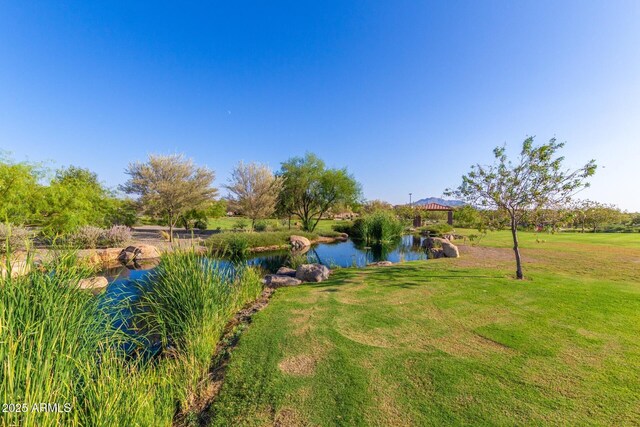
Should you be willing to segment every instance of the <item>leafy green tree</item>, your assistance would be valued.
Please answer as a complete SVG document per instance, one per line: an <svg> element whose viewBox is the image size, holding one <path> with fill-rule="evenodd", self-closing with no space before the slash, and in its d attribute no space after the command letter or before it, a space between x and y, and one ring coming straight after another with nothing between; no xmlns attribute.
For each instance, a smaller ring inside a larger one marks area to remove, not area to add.
<svg viewBox="0 0 640 427"><path fill-rule="evenodd" d="M518 279L524 279L517 235L519 225L527 212L568 203L575 192L589 185L584 181L595 173L596 165L593 160L575 171L569 171L562 168L563 157L555 157L557 151L563 147L565 143L558 143L554 137L546 144L534 146L533 137L529 137L523 143L519 158L515 164L508 160L505 147L498 147L494 149L495 163L487 166L479 165L472 166L470 172L462 177L462 184L455 190L447 189L446 194L464 200L473 205L505 212L509 218L516 264L516 275Z"/></svg>
<svg viewBox="0 0 640 427"><path fill-rule="evenodd" d="M382 210L389 211L393 209L393 206L388 202L381 200L375 199L373 200L369 200L364 203L362 207L362 211L367 214Z"/></svg>
<svg viewBox="0 0 640 427"><path fill-rule="evenodd" d="M227 212L228 207L228 203L225 199L221 199L212 202L207 210L207 214L208 218L219 218L225 216Z"/></svg>
<svg viewBox="0 0 640 427"><path fill-rule="evenodd" d="M453 215L453 219L455 224L460 227L467 228L476 228L480 229L482 224L483 220L482 216L479 210L470 205L465 205L454 210Z"/></svg>
<svg viewBox="0 0 640 427"><path fill-rule="evenodd" d="M208 218L206 209L192 209L180 215L178 223L187 230L191 230L196 229L205 230L207 227Z"/></svg>
<svg viewBox="0 0 640 427"><path fill-rule="evenodd" d="M399 205L394 207L394 210L397 216L403 220L408 221L413 220L419 213L415 207L407 205Z"/></svg>
<svg viewBox="0 0 640 427"><path fill-rule="evenodd" d="M31 223L37 221L38 217L38 213L42 207L43 199L43 189L39 182L44 177L45 171L40 165L26 162L15 163L5 154L0 153L0 221L21 225Z"/></svg>
<svg viewBox="0 0 640 427"><path fill-rule="evenodd" d="M129 227L131 227L135 225L138 219L136 202L133 200L128 198L124 199L117 198L110 199L110 205L108 209L109 212L107 218L108 225L123 225Z"/></svg>
<svg viewBox="0 0 640 427"><path fill-rule="evenodd" d="M600 203L595 201L585 200L580 205L578 216L581 221L582 233L586 227L590 228L592 232L596 232L602 225L620 223L622 218L622 214L619 209L612 205Z"/></svg>
<svg viewBox="0 0 640 427"><path fill-rule="evenodd" d="M303 229L307 231L313 231L322 217L335 205L342 203L348 206L357 203L361 196L361 188L353 176L349 174L346 168L340 169L334 169L326 168L325 163L315 155L308 152L304 157L294 157L282 163L279 175L283 180L282 190L279 197L281 209L289 215L297 216L301 220Z"/></svg>
<svg viewBox="0 0 640 427"><path fill-rule="evenodd" d="M204 167L197 167L191 159L185 159L183 155L170 155L166 156L150 155L148 161L144 163L137 162L131 163L126 171L130 178L121 188L125 193L139 196L139 205L145 213L166 218L169 229L170 241L173 241L173 230L181 216L188 211L204 209L215 198L217 191L212 185L214 178L214 172Z"/></svg>
<svg viewBox="0 0 640 427"><path fill-rule="evenodd" d="M87 169L71 166L67 168L59 169L49 185L45 190L45 203L42 209L42 222L44 234L67 234L84 225L105 226L109 225L109 216L112 212L114 196L110 191L99 182L96 174Z"/></svg>

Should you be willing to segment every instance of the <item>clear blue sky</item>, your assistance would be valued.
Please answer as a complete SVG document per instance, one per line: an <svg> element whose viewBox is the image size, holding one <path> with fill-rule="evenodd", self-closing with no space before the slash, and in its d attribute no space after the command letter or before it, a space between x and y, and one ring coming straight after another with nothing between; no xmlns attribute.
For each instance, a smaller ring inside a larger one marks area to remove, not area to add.
<svg viewBox="0 0 640 427"><path fill-rule="evenodd" d="M111 187L125 181L123 171L129 161L143 160L148 154L182 152L217 171L217 186L225 182L233 164L240 160L266 162L276 170L284 159L313 150L332 166L347 166L363 185L365 197L405 203L411 191L415 198L441 195L444 188L456 185L472 163L490 161L492 147L506 143L515 147L528 135L536 135L541 143L553 136L568 143L565 152L569 166L579 166L593 157L602 165L585 196L640 212L640 1L625 1L349 1L336 1L246 2L138 2L58 1L42 2L4 1L0 3L0 148L11 151L15 160L51 161L53 167L72 164L92 169Z"/></svg>

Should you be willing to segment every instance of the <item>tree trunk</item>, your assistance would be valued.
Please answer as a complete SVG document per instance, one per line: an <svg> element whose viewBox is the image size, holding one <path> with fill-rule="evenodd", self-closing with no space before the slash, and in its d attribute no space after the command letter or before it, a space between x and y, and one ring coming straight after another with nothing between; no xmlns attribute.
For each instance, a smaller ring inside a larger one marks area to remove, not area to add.
<svg viewBox="0 0 640 427"><path fill-rule="evenodd" d="M511 228L513 240L514 245L513 248L515 254L516 262L516 277L520 280L524 278L522 270L521 259L519 248L517 232L517 224L513 215L511 217Z"/></svg>
<svg viewBox="0 0 640 427"><path fill-rule="evenodd" d="M169 215L169 242L172 243L173 241L173 225L174 227L173 220L173 216L170 212Z"/></svg>

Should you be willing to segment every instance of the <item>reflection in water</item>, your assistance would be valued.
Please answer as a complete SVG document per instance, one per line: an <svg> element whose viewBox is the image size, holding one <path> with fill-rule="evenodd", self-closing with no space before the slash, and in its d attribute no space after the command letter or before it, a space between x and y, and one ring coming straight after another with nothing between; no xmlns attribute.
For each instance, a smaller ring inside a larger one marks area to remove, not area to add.
<svg viewBox="0 0 640 427"><path fill-rule="evenodd" d="M123 349L129 354L142 352L144 357L155 354L162 348L158 336L146 334L147 326L136 320L141 318L134 313L142 294L153 287L153 269L158 266L158 261L140 265L120 266L104 270L102 274L110 282L105 292L99 295L101 305L112 315L113 325L131 337L130 341L123 344ZM425 260L427 256L422 246L425 237L408 235L386 245L375 245L371 247L349 240L342 242L317 244L306 253L307 261L313 263L321 263L331 268L340 267L363 267L370 263L387 260L395 263L404 261ZM289 260L290 251L262 252L245 260L248 265L259 267L267 272L274 273ZM210 260L206 265L228 268L233 275L233 262L226 260ZM143 340L141 336L149 336Z"/></svg>

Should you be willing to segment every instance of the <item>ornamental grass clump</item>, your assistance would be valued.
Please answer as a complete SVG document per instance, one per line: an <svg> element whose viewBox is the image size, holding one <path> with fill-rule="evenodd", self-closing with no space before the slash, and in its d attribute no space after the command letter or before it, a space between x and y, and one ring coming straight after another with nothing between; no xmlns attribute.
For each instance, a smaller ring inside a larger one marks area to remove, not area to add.
<svg viewBox="0 0 640 427"><path fill-rule="evenodd" d="M144 313L144 322L151 327L151 332L159 336L165 347L171 345L176 351L177 375L181 378L182 392L178 399L181 409L186 409L201 394L201 381L206 375L213 355L228 320L249 301L256 299L262 290L261 278L254 269L245 266L223 267L216 262L191 251L165 256L155 272L152 290L146 287L141 300L141 306Z"/></svg>
<svg viewBox="0 0 640 427"><path fill-rule="evenodd" d="M402 233L404 226L401 220L391 212L383 211L377 211L356 220L351 229L351 236L355 239L364 241L368 244L381 244L390 242L399 237Z"/></svg>
<svg viewBox="0 0 640 427"><path fill-rule="evenodd" d="M131 241L132 237L131 229L129 227L121 225L115 225L110 228L104 231L102 238L104 244L108 246L119 246Z"/></svg>

